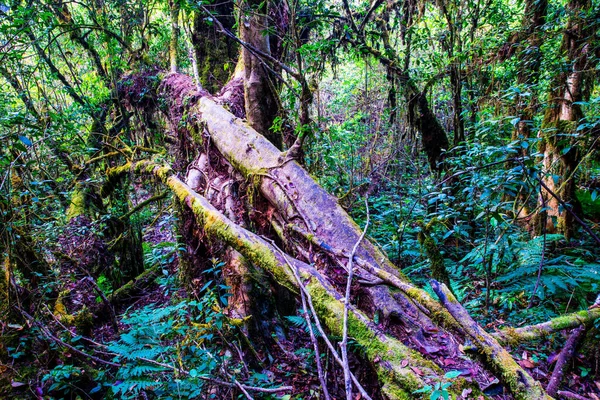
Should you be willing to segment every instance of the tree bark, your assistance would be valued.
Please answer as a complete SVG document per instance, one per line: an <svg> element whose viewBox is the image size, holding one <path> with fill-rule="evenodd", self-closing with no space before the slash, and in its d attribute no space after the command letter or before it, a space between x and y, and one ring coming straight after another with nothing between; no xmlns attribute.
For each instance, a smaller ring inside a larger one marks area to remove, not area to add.
<svg viewBox="0 0 600 400"><path fill-rule="evenodd" d="M198 66L200 85L211 93L217 93L227 82L235 65L239 50L238 45L229 37L218 32L216 24L210 20L211 17L200 11L195 11L193 19L192 44L199 64ZM229 0L213 5L205 5L206 9L214 13L225 29L232 30L235 24L234 7L233 1Z"/></svg>
<svg viewBox="0 0 600 400"><path fill-rule="evenodd" d="M177 72L178 63L177 58L179 42L179 23L180 5L178 0L169 0L169 4L171 24L171 35L169 45L169 53L170 71L174 73Z"/></svg>

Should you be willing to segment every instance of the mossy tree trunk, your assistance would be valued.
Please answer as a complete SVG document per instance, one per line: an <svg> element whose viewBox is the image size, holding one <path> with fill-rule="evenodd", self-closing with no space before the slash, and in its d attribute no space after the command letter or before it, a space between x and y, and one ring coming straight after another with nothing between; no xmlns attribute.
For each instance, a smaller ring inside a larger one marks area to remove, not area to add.
<svg viewBox="0 0 600 400"><path fill-rule="evenodd" d="M538 232L545 226L547 232L560 232L568 239L574 236L575 230L573 213L579 212L578 202L575 195L576 182L575 177L576 169L581 158L581 141L585 139L586 130L579 130L578 126L584 117L580 104L590 96L586 86L590 84L586 78L597 62L592 52L593 38L599 25L585 18L585 14L591 12L592 3L587 0L571 0L566 7L571 16L566 27L561 50L564 61L564 67L555 77L551 84L551 89L548 95L549 106L545 114L540 134L541 140L540 150L543 154L542 169L542 178L543 185L539 202L542 210L538 216ZM558 198L569 205L569 209L563 209Z"/></svg>
<svg viewBox="0 0 600 400"><path fill-rule="evenodd" d="M227 82L234 69L240 46L229 37L219 33L216 26L203 11L195 11L193 19L193 27L191 39L198 63L200 85L211 93L217 93ZM211 5L205 5L206 9L215 14L225 29L232 31L235 25L234 2L230 0Z"/></svg>
<svg viewBox="0 0 600 400"><path fill-rule="evenodd" d="M169 7L171 23L171 35L169 43L169 54L170 72L177 72L178 65L177 56L178 58L179 35L179 16L181 7L178 0L169 0Z"/></svg>

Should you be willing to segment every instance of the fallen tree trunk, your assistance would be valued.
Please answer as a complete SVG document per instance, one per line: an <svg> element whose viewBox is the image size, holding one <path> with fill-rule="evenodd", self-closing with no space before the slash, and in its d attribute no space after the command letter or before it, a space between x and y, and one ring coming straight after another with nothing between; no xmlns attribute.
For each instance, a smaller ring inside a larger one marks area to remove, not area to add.
<svg viewBox="0 0 600 400"><path fill-rule="evenodd" d="M254 264L270 272L276 279L278 283L299 294L301 283L313 300L319 319L324 322L333 334L340 335L343 324L344 299L322 274L313 267L286 254L266 240L234 223L209 203L207 199L197 193L175 176L170 168L150 162L139 162L126 165L137 173L145 173L154 175L162 180L193 213L208 240L218 240L230 246ZM396 339L382 333L365 314L351 306L348 322L349 335L363 348L369 360L374 363L384 393L391 399L409 398L411 393L429 383L432 378L442 375L442 370L432 362L425 359L419 354ZM294 271L298 273L302 282L296 279ZM412 368L418 368L421 374L416 374Z"/></svg>
<svg viewBox="0 0 600 400"><path fill-rule="evenodd" d="M494 339L475 341L484 363L467 358L461 347L470 332L484 332L475 322L466 323L462 316L455 318L425 291L416 287L368 240L359 241L362 231L331 195L327 193L294 161L289 159L266 139L218 104L219 99L197 90L191 79L177 73L163 76L155 94L177 143L176 149L195 149L195 154L188 154L187 185L169 169L146 161L115 169L112 174L131 169L160 177L192 212L206 242L218 242L237 251L249 262L269 272L279 284L298 294L299 290L313 298L316 314L332 334L342 334L345 297L343 293L347 277L346 267L351 253L356 267L350 297L349 335L364 347L366 355L377 371L383 393L389 398L410 398L414 390L431 383L447 381L443 373L450 369L471 370L469 379L476 382L490 382L493 370L517 399L547 399L547 393L502 349L505 358L499 360L495 357L500 349ZM451 385L451 391L458 393L465 385ZM236 208L248 214L245 221L235 212ZM127 102L135 107L136 101L130 96ZM450 365L443 362L450 358L455 362ZM279 249L272 237L284 247ZM253 232L243 226L253 226ZM302 278L296 279L294 271Z"/></svg>

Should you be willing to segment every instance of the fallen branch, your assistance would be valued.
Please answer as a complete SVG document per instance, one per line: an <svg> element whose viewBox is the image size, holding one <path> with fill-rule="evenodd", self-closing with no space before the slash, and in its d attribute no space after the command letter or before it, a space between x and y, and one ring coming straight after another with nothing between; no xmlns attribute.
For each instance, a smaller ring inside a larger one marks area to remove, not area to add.
<svg viewBox="0 0 600 400"><path fill-rule="evenodd" d="M550 398L545 392L540 383L532 378L524 369L520 367L508 352L497 342L495 338L486 332L468 313L444 284L431 279L431 285L434 291L439 297L442 304L465 330L471 338L490 366L499 373L513 395L518 399L529 400Z"/></svg>
<svg viewBox="0 0 600 400"><path fill-rule="evenodd" d="M133 295L135 292L151 285L160 274L160 270L159 265L156 265L147 269L135 278L131 280L124 285L114 291L108 298L109 302L112 304L118 304L122 302L127 298Z"/></svg>
<svg viewBox="0 0 600 400"><path fill-rule="evenodd" d="M151 197L143 201L138 204L128 212L120 217L118 219L125 220L135 213L149 204L155 201L157 201L163 199L167 196L167 192L164 192L157 195Z"/></svg>
<svg viewBox="0 0 600 400"><path fill-rule="evenodd" d="M340 344L342 361L343 365L345 385L346 395L347 400L352 400L352 380L350 374L350 370L347 351L348 337L348 313L350 305L350 300L353 275L353 260L356 254L357 249L360 243L364 238L368 229L370 218L367 198L365 199L366 213L366 221L364 230L352 249L348 260L347 269L348 274L344 302L344 313L343 318L342 341Z"/></svg>
<svg viewBox="0 0 600 400"><path fill-rule="evenodd" d="M585 325L582 325L576 329L575 329L560 352L558 356L556 364L546 390L549 396L555 396L567 370L568 370L569 364L575 353L577 347L585 335L586 331Z"/></svg>
<svg viewBox="0 0 600 400"><path fill-rule="evenodd" d="M290 269L293 273L299 286L300 287L304 306L304 301L306 301L310 307L315 324L334 359L343 369L344 367L344 362L331 342L322 326L318 317L313 303L311 294L306 289L299 274L300 273L295 267L290 264L285 255L278 247L277 249L284 258ZM366 392L360 383L352 372L350 372L350 376L353 382L366 400L372 400L370 396ZM310 327L311 331L312 327Z"/></svg>
<svg viewBox="0 0 600 400"><path fill-rule="evenodd" d="M585 396L578 395L578 394L567 391L558 391L557 394L562 397L578 400L590 400L590 398Z"/></svg>
<svg viewBox="0 0 600 400"><path fill-rule="evenodd" d="M593 323L595 320L600 318L600 308L593 308L589 310L584 310L558 317L546 322L534 325L518 328L506 328L498 332L492 334L499 342L507 344L514 345L524 342L539 339L556 332L568 329L573 329L583 325L587 326Z"/></svg>

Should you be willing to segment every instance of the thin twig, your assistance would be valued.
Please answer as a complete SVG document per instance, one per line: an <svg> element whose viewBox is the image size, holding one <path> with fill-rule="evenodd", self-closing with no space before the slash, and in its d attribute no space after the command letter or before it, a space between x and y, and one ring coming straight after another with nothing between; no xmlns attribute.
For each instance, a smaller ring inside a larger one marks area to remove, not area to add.
<svg viewBox="0 0 600 400"><path fill-rule="evenodd" d="M330 400L330 396L327 387L327 383L323 371L318 344L313 328L311 319L308 310L306 298L305 294L301 290L301 296L303 312L303 315L308 327L311 341L313 345L314 350L318 376L322 387L323 395L326 400Z"/></svg>
<svg viewBox="0 0 600 400"><path fill-rule="evenodd" d="M348 361L347 347L348 339L348 312L350 304L350 299L353 274L353 259L360 244L366 234L370 221L370 217L368 203L368 199L365 197L366 215L366 221L364 229L361 235L355 244L350 254L347 266L347 271L348 275L344 303L343 326L342 341L340 345L343 364L345 385L346 394L347 400L352 400L352 381L350 375L350 369Z"/></svg>
<svg viewBox="0 0 600 400"><path fill-rule="evenodd" d="M88 358L93 361L108 365L117 367L121 367L121 364L115 363L111 361L104 360L100 358L86 353L66 343L52 334L47 328L37 321L29 314L25 311L19 308L17 308L19 312L29 320L33 324L37 326L45 337L49 339L62 346L67 348L73 352Z"/></svg>
<svg viewBox="0 0 600 400"><path fill-rule="evenodd" d="M343 362L335 347L333 345L327 336L319 320L310 294L303 284L298 272L296 268L292 266L288 259L286 254L271 240L267 238L262 238L271 244L281 255L292 272L298 284L300 289L305 295L310 309L314 319L314 323L331 353L335 361L343 368ZM362 386L354 374L351 374L352 380L365 400L373 400L371 398Z"/></svg>
<svg viewBox="0 0 600 400"><path fill-rule="evenodd" d="M290 386L283 386L276 388L266 388L250 386L239 383L237 380L233 379L233 383L228 382L202 375L198 375L196 378L206 381L229 387L241 387L247 391L252 391L264 393L278 393L282 391L291 390L294 388ZM175 366L169 364L163 363L150 359L140 357L139 360L169 369L185 375L190 376L190 373L184 369L175 367Z"/></svg>

